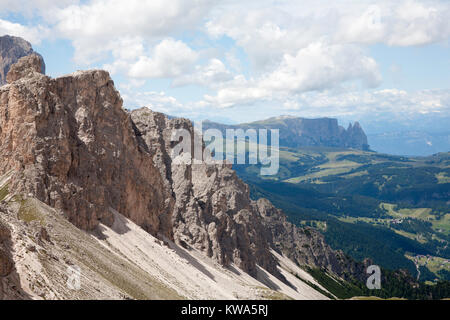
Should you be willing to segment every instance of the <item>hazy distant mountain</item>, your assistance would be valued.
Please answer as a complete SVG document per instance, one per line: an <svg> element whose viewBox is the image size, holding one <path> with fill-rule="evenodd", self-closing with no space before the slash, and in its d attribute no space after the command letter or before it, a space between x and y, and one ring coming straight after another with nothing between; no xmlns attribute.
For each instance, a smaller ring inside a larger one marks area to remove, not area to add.
<svg viewBox="0 0 450 320"><path fill-rule="evenodd" d="M359 123L350 124L347 129L339 125L337 119L331 118L308 119L290 116L281 116L279 117L273 117L265 120L235 125L226 125L208 121L203 121L203 130L214 128L225 132L226 129L235 129L240 128L245 130L250 128L257 129L280 129L280 145L293 148L311 146L315 146L349 148L364 150L368 150L369 148L367 137Z"/></svg>
<svg viewBox="0 0 450 320"><path fill-rule="evenodd" d="M450 132L434 133L429 133L421 131L403 131L401 132L390 132L374 134L368 134L369 141L372 149L378 152L396 155L426 156L440 152L450 151Z"/></svg>

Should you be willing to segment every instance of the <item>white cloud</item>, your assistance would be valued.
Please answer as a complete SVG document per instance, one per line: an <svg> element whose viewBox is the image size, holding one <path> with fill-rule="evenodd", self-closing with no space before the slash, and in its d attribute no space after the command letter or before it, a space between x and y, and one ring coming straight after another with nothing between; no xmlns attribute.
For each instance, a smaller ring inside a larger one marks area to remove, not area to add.
<svg viewBox="0 0 450 320"><path fill-rule="evenodd" d="M242 104L253 104L260 100L278 99L307 91L322 90L340 85L348 81L360 81L368 87L375 87L380 84L381 78L377 64L372 58L365 56L358 47L337 45L329 45L320 42L316 42L303 49L299 50L295 55L285 54L280 64L272 71L266 73L255 79L246 80L243 76L236 77L231 81L224 83L219 89L216 96L206 95L205 101L216 107L231 107Z"/></svg>
<svg viewBox="0 0 450 320"><path fill-rule="evenodd" d="M279 67L273 72L261 80L261 86L275 90L289 92L319 90L334 86L340 83L350 80L361 79L370 87L374 87L380 84L381 78L377 64L374 59L366 56L363 53L358 47L338 45L329 45L319 42L311 44L307 47L299 50L295 55L285 54Z"/></svg>
<svg viewBox="0 0 450 320"><path fill-rule="evenodd" d="M59 1L51 0L0 0L0 13L7 13L11 12L16 13L20 13L29 18L34 16L43 14L48 11L57 8L62 8L67 6L71 4L76 4L80 1L76 0L57 0Z"/></svg>
<svg viewBox="0 0 450 320"><path fill-rule="evenodd" d="M448 114L450 111L450 92L447 90L424 90L413 92L408 92L404 90L394 89L384 89L382 90L348 91L338 92L334 91L312 92L305 93L294 96L282 105L282 109L286 112L299 112L305 116L352 116L356 118L366 115L376 116L389 114L400 118L405 116L423 114Z"/></svg>
<svg viewBox="0 0 450 320"><path fill-rule="evenodd" d="M191 74L183 75L173 80L173 86L179 86L195 84L201 85L207 87L214 88L234 78L233 77L230 71L226 67L221 60L214 58L209 60L207 64L203 66L199 65L196 66L195 71Z"/></svg>
<svg viewBox="0 0 450 320"><path fill-rule="evenodd" d="M109 71L113 75L119 73L126 73L129 69L131 63L140 57L144 55L144 42L142 38L138 37L124 37L114 42L110 50L114 59L112 63L103 65L103 68Z"/></svg>
<svg viewBox="0 0 450 320"><path fill-rule="evenodd" d="M450 37L450 2L446 0L348 0L342 1L320 0L250 0L245 2L236 0L145 0L74 0L52 1L0 0L0 34L12 34L23 37L36 44L47 38L61 38L71 41L75 50L74 59L77 64L91 66L101 65L115 75L125 76L124 93L128 102L138 105L148 104L173 114L174 110L182 112L250 105L272 105L282 109L326 115L378 111L382 112L411 111L418 113L448 112L449 98L441 91L420 91L413 93L397 90L373 90L382 81L378 64L366 48L373 44L382 43L389 46L416 46L448 41ZM182 105L177 98L154 92L142 92L145 80L151 78L169 78L173 86L197 85L209 89L208 93L196 103ZM9 12L20 13L30 22L15 23L6 20ZM391 74L401 74L391 68ZM392 64L399 61L380 62Z"/></svg>
<svg viewBox="0 0 450 320"><path fill-rule="evenodd" d="M236 105L240 105L245 106L252 105L258 102L262 102L270 99L271 93L270 91L264 88L256 86L247 86L249 87L241 86L230 86L218 90L216 96L206 95L204 97L204 102L212 107L222 108L226 108L235 107Z"/></svg>
<svg viewBox="0 0 450 320"><path fill-rule="evenodd" d="M393 46L414 46L427 44L446 40L450 35L450 22L448 18L450 11L450 6L448 2L403 0L405 1L387 2L369 6L363 13L357 11L342 15L337 30L336 37L336 41L353 42L366 44L383 43Z"/></svg>
<svg viewBox="0 0 450 320"><path fill-rule="evenodd" d="M42 40L44 38L48 35L49 31L48 29L44 27L39 25L35 27L30 27L22 25L18 23L13 23L6 20L0 19L0 36L7 35L15 36L20 37L25 39L33 44L39 44Z"/></svg>
<svg viewBox="0 0 450 320"><path fill-rule="evenodd" d="M125 1L119 0L92 0L86 4L79 4L51 10L46 14L46 20L55 25L54 29L62 37L72 40L75 48L75 62L88 64L104 57L105 53L109 52L117 39L127 38L131 36L146 39L149 43L153 43L174 33L196 28L214 1L210 0L197 0L193 1L179 0L166 1L162 0L129 0Z"/></svg>
<svg viewBox="0 0 450 320"><path fill-rule="evenodd" d="M261 0L259 6L247 5L240 2L233 2L226 4L215 10L213 15L206 25L208 33L215 38L225 35L235 40L247 53L257 69L264 69L270 64L277 63L284 54L292 54L316 41L325 41L333 44L365 44L383 43L393 46L407 46L422 45L447 40L450 36L450 3L446 1L414 1L410 0L394 1L371 1L367 0L341 1L327 1L319 0L312 3L308 1L281 1L274 5L272 1Z"/></svg>
<svg viewBox="0 0 450 320"><path fill-rule="evenodd" d="M174 97L168 95L164 92L148 91L139 91L129 90L123 87L124 91L122 95L124 102L124 106L129 108L140 107L147 107L154 111L162 112L168 114L178 113L181 111L185 111L189 109L189 108L181 103Z"/></svg>
<svg viewBox="0 0 450 320"><path fill-rule="evenodd" d="M156 46L151 57L145 56L140 56L137 62L130 66L128 73L129 76L133 78L169 78L178 76L191 69L198 58L198 54L181 41L172 39L165 39Z"/></svg>

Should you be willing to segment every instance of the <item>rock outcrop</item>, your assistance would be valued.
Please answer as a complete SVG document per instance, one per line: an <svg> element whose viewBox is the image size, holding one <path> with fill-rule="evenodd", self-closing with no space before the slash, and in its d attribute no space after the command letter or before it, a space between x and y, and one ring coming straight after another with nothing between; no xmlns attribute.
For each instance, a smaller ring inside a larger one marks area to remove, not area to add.
<svg viewBox="0 0 450 320"><path fill-rule="evenodd" d="M228 164L195 164L192 157L192 164L180 163L176 164L172 161L171 152L173 145L171 138L172 133L179 128L189 131L193 145L195 140L202 145L201 138L194 133L192 123L186 119L170 119L161 113L153 112L147 108L131 111L131 118L135 127L136 135L140 137L140 142L143 150L148 150L153 157L153 161L160 169L161 174L166 181L165 186L168 193L173 193L175 200L172 222L175 241L185 246L192 246L204 252L224 265L228 265L232 262L251 274L256 276L256 264L274 274L278 274L275 261L269 251L270 245L258 212L250 200L248 186L241 181Z"/></svg>
<svg viewBox="0 0 450 320"><path fill-rule="evenodd" d="M203 121L203 129L206 130L211 128L220 130L225 134L226 129L272 129L279 129L280 139L280 146L296 148L303 147L327 147L350 148L364 150L369 150L367 136L357 121L346 129L339 125L337 119L330 118L308 119L289 116L282 116L267 119L267 120L235 125L225 125L207 121Z"/></svg>
<svg viewBox="0 0 450 320"><path fill-rule="evenodd" d="M11 237L11 233L8 226L0 221L0 300L10 297L7 295L8 289L8 282L12 282L16 286L20 285L18 281L12 281L9 279L14 277L10 274L12 274L14 269L14 261L12 257L11 247L12 245ZM0 207L0 214L4 214L4 211L2 207Z"/></svg>
<svg viewBox="0 0 450 320"><path fill-rule="evenodd" d="M171 196L163 193L163 180L148 154L141 152L128 115L122 108L122 100L107 72L95 70L75 73L55 80L35 72L27 72L36 68L36 57L30 56L21 59L8 75L8 79L16 80L0 88L0 170L3 174L13 169L15 174L10 187L18 192L30 193L40 200L64 212L75 225L86 230L93 230L101 221L109 225L113 223L111 209L125 213L145 229L153 234L161 233L171 238L171 231L168 225L172 203Z"/></svg>
<svg viewBox="0 0 450 320"><path fill-rule="evenodd" d="M363 150L369 150L368 139L359 122L355 122L352 126L350 123L347 129L343 134L343 138L344 144L347 147Z"/></svg>
<svg viewBox="0 0 450 320"><path fill-rule="evenodd" d="M21 38L7 35L0 37L0 86L4 85L7 81L6 77L12 65L16 63L20 58L27 56L34 53L40 58L41 64L41 68L40 73L45 74L45 65L43 60L41 56L33 51L31 44Z"/></svg>
<svg viewBox="0 0 450 320"><path fill-rule="evenodd" d="M10 255L10 232L7 226L4 225L0 223L0 277L6 277L12 272L13 268L13 262Z"/></svg>
<svg viewBox="0 0 450 320"><path fill-rule="evenodd" d="M122 101L107 72L96 70L76 73L56 79L52 79L36 72L36 59L32 55L21 59L7 75L11 82L0 89L0 170L1 174L14 171L9 188L22 193L29 194L64 213L72 223L85 230L94 230L100 222L111 226L113 222L113 210L122 213L152 234L187 243L201 250L224 265L233 263L255 276L257 264L276 274L276 262L270 254L268 245L261 236L262 226L250 202L247 186L240 180L229 166L185 165L172 166L169 151L173 144L170 140L172 129L183 127L193 133L191 122L183 119L170 120L162 114L154 113L146 109L128 114L122 107Z"/></svg>
<svg viewBox="0 0 450 320"><path fill-rule="evenodd" d="M260 199L252 203L260 214L265 227L270 233L269 238L272 243L274 248L299 265L304 266L312 266L326 270L331 273L336 275L343 276L350 270L355 270L358 266L341 251L334 251L325 241L323 235L314 229L306 227L304 228L299 228L287 221L285 214L280 210L275 207L266 199ZM363 274L363 270L362 272L357 274Z"/></svg>
<svg viewBox="0 0 450 320"><path fill-rule="evenodd" d="M7 75L6 79L8 83L11 83L18 80L22 78L29 78L33 77L35 73L40 74L45 73L41 70L45 69L43 59L37 53L33 53L29 55L21 58L20 58L16 64L12 65Z"/></svg>

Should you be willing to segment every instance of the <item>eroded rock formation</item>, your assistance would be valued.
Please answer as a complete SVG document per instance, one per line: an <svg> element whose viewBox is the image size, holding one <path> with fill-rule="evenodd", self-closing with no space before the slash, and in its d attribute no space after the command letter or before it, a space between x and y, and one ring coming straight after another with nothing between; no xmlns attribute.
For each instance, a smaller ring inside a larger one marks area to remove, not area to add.
<svg viewBox="0 0 450 320"><path fill-rule="evenodd" d="M171 229L164 225L169 219L172 202L170 195L164 194L163 182L158 170L147 153L141 152L128 115L122 108L122 100L107 72L96 70L75 73L61 78L53 79L36 72L27 72L37 68L36 59L32 56L21 59L17 65L12 67L7 79L15 80L0 88L0 171L4 173L13 170L15 174L10 187L18 192L31 193L40 200L64 212L76 226L91 231L100 221L109 225L113 223L110 208L128 215L146 230L154 234L161 232L171 238Z"/></svg>
<svg viewBox="0 0 450 320"><path fill-rule="evenodd" d="M7 226L4 225L0 223L0 277L5 277L7 276L12 272L13 268L13 262L10 256L9 248L10 246L10 232Z"/></svg>
<svg viewBox="0 0 450 320"><path fill-rule="evenodd" d="M160 168L161 175L165 178L167 191L173 193L175 200L172 222L175 240L183 245L189 245L201 250L221 263L227 265L233 262L252 275L256 275L256 264L277 275L276 263L269 251L269 247L264 228L257 212L249 197L248 186L239 179L228 164L174 164L171 157L171 152L173 144L171 140L174 130L181 129L187 130L192 138L192 144L201 138L195 134L191 122L185 119L171 119L160 113L152 112L147 108L131 111L131 117L135 127L136 133L140 138L142 149L149 151L153 158L153 162Z"/></svg>
<svg viewBox="0 0 450 320"><path fill-rule="evenodd" d="M11 66L17 62L22 57L30 55L34 52L30 43L21 38L6 35L1 37L0 38L0 86L6 84L6 77L9 71ZM43 60L41 56L36 53L41 61L41 67L40 72L45 74L45 65Z"/></svg>

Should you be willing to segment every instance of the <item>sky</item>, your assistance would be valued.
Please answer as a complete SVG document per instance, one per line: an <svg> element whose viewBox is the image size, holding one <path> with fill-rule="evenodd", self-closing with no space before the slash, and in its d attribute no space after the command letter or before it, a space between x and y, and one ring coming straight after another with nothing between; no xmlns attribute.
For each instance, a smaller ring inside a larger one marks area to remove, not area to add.
<svg viewBox="0 0 450 320"><path fill-rule="evenodd" d="M305 117L336 117L343 122L357 120L373 132L383 130L383 126L421 128L425 130L447 131L450 117L450 1L404 0L387 1L351 0L330 1L276 0L147 0L95 0L83 1L61 0L0 0L0 35L8 34L22 37L31 42L36 51L43 55L47 66L47 74L54 77L84 69L101 68L109 71L128 109L146 106L154 110L198 120L208 119L228 123L247 122L280 115L293 115Z"/></svg>

